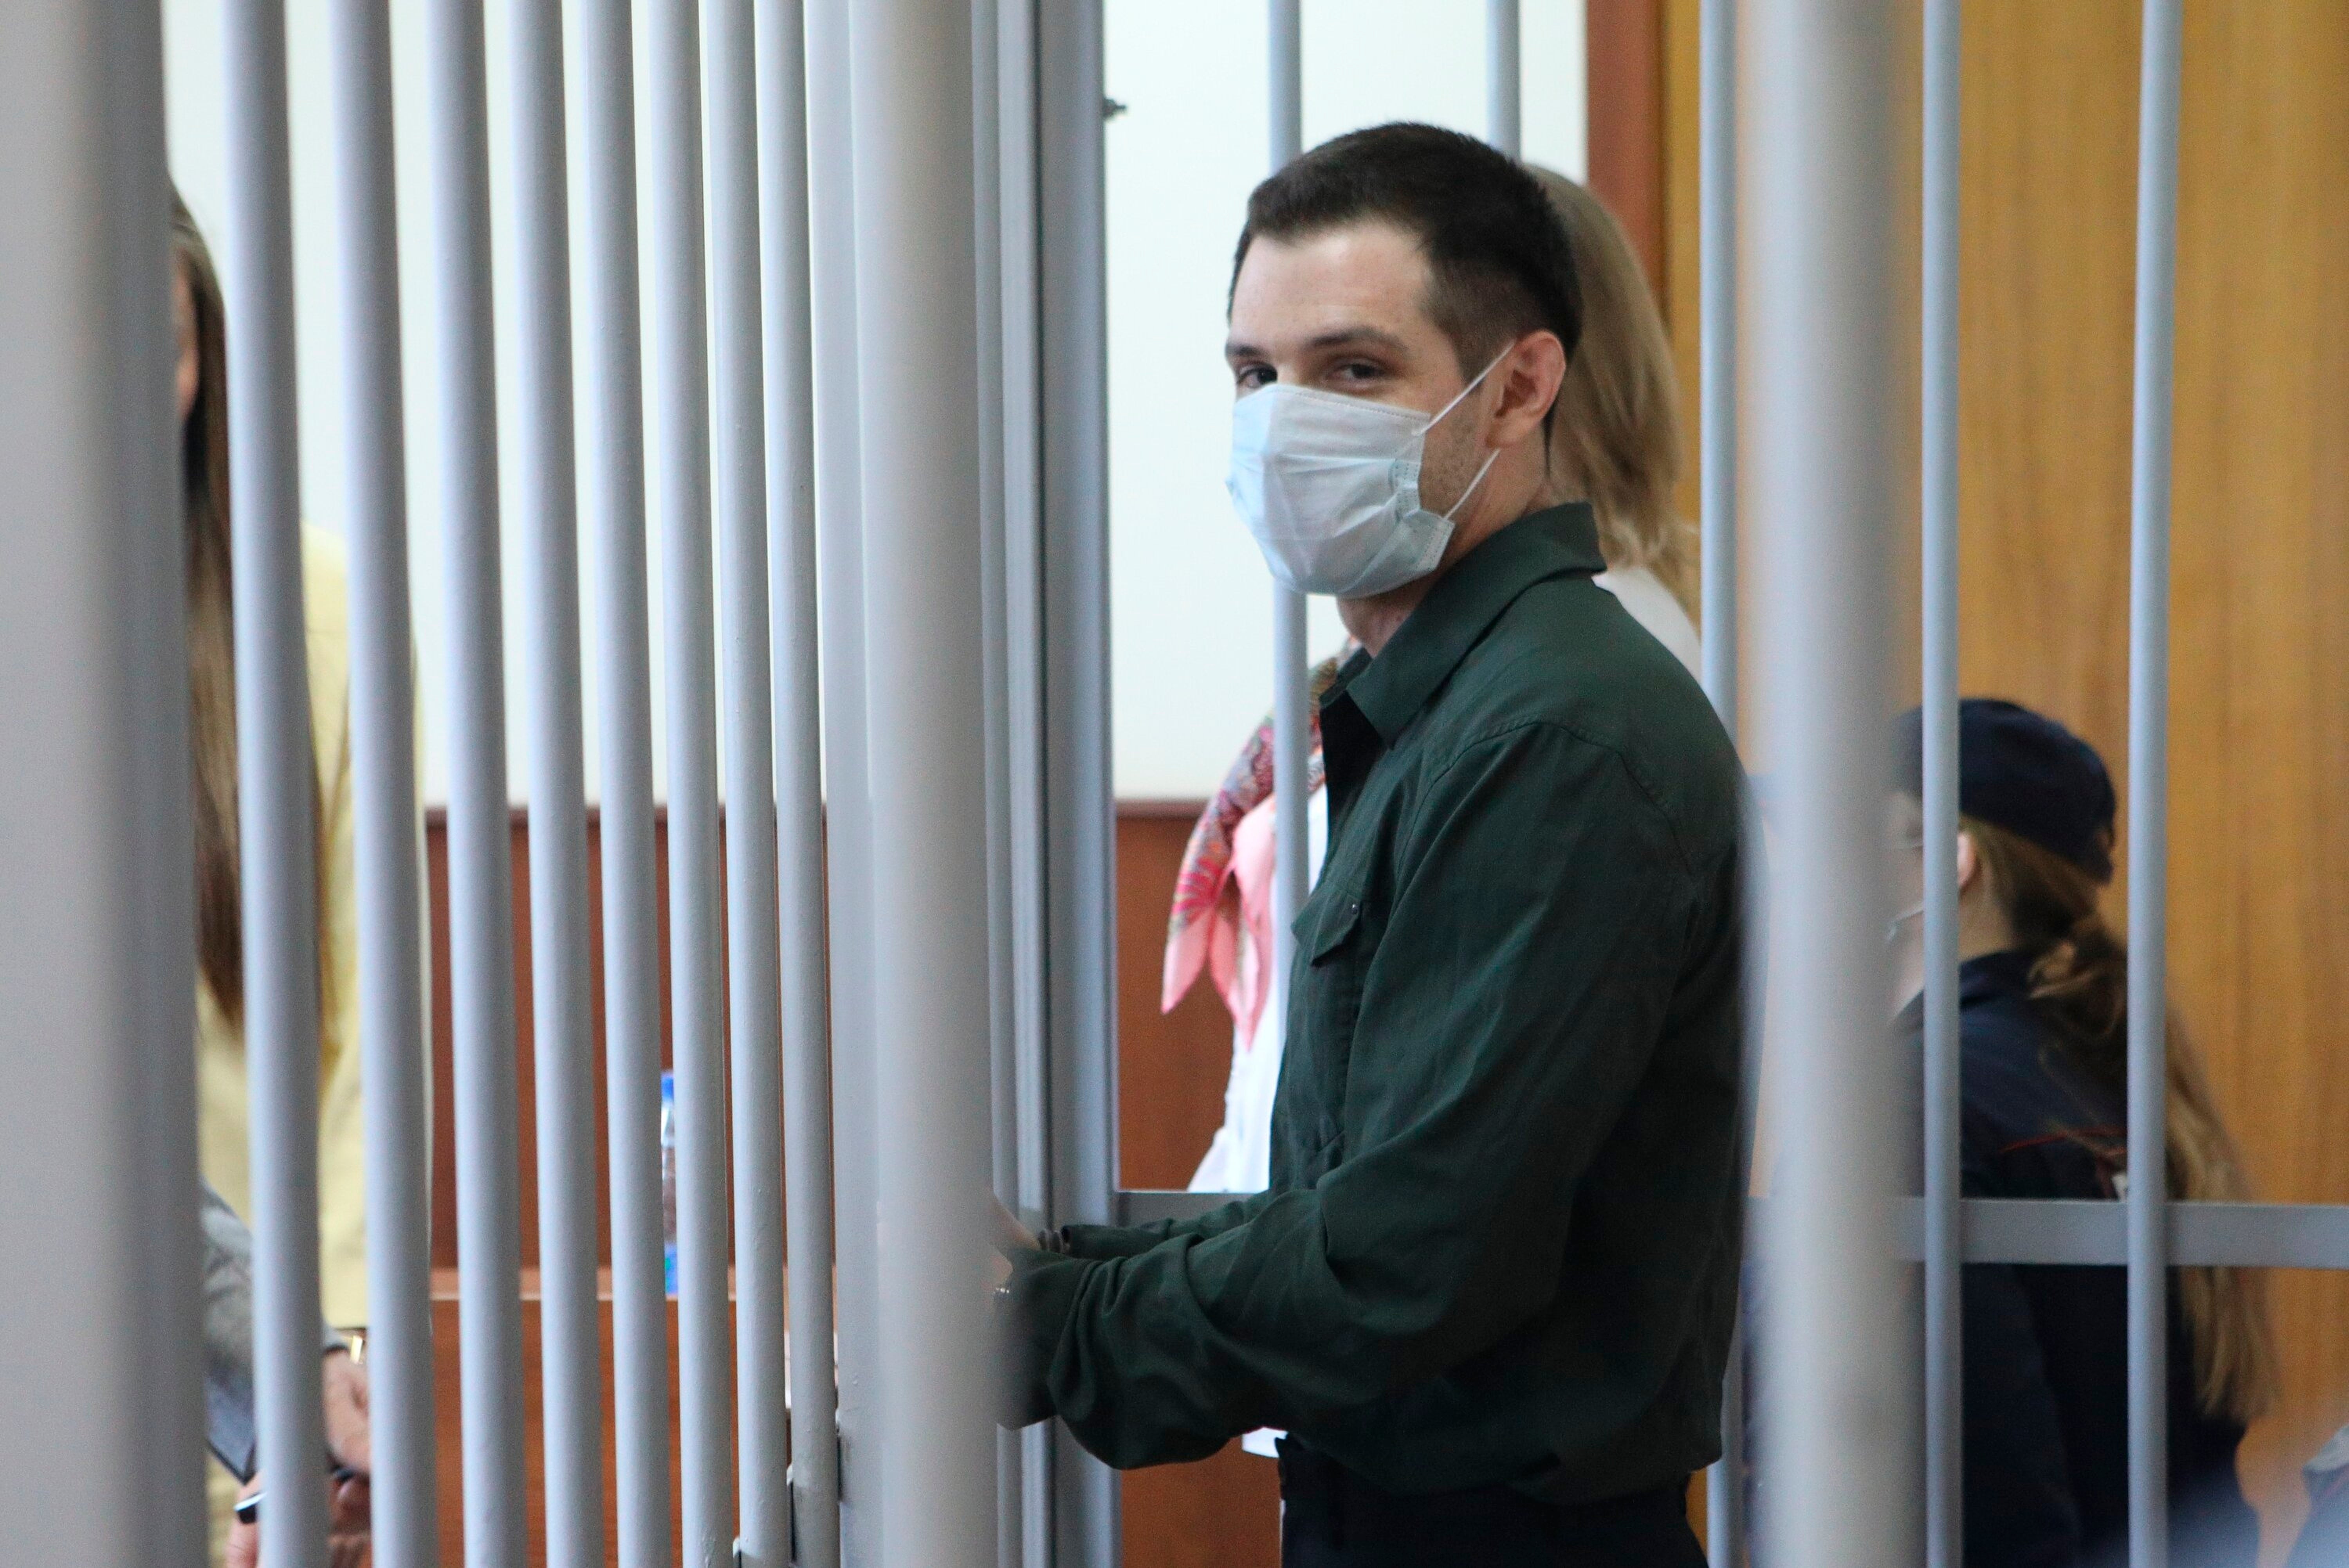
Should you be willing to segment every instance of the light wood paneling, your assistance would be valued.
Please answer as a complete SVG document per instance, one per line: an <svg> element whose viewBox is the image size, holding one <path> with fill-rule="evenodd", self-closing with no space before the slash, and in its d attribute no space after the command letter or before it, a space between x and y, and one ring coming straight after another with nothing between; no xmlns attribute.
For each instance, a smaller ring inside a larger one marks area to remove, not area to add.
<svg viewBox="0 0 2349 1568"><path fill-rule="evenodd" d="M2349 210L2339 187L2349 160L2349 32L2339 0L2189 0L2184 55L2173 539L2170 976L2263 1197L2349 1202L2349 1063L2337 1022L2349 1007L2349 448L2340 407L2349 385ZM2099 746L2126 789L2127 557L2138 23L2134 0L1968 0L1964 30L1961 463L1963 681L1968 692L2010 696L2060 716ZM2268 1526L2264 1560L2279 1563L2303 1509L2296 1466L2349 1412L2349 1277L2297 1274L2276 1280L2287 1398L2245 1445L2242 1470ZM1694 432L1695 0L1671 0L1667 26L1668 285L1691 432ZM1903 151L1902 222L1914 224L1914 158Z"/></svg>

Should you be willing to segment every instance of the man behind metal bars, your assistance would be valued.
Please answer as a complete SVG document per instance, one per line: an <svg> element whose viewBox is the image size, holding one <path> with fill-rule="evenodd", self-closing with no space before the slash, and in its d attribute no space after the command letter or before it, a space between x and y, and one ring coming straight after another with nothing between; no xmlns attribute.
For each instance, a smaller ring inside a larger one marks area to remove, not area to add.
<svg viewBox="0 0 2349 1568"><path fill-rule="evenodd" d="M1286 1563L1701 1564L1683 1507L1688 1475L1714 1459L1739 1250L1740 769L1698 686L1591 577L1603 568L1589 508L1557 492L1547 459L1553 406L1579 332L1580 301L1565 233L1525 170L1468 137L1394 124L1334 139L1257 187L1237 249L1226 351L1236 386L1231 491L1278 579L1334 596L1360 647L1319 707L1331 811L1326 869L1298 920L1269 1191L1191 1221L1126 1229L1072 1226L1016 1254L1002 1305L1011 1339L1008 1419L1061 1418L1087 1449L1121 1468L1198 1458L1254 1427L1280 1427Z"/></svg>

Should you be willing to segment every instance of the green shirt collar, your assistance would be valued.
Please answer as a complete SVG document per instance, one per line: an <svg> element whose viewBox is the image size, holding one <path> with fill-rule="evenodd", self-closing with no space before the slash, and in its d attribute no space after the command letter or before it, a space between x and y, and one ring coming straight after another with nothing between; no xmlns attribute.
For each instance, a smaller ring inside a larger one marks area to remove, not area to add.
<svg viewBox="0 0 2349 1568"><path fill-rule="evenodd" d="M1342 692L1390 745L1501 614L1526 588L1554 576L1605 571L1590 505L1577 500L1532 513L1505 527L1460 560L1438 580L1376 657L1354 665L1330 696Z"/></svg>

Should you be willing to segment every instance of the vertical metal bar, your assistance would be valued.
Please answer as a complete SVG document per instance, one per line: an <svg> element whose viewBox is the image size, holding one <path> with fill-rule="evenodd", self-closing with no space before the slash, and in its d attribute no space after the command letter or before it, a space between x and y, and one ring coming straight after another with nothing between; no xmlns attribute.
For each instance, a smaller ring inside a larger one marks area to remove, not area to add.
<svg viewBox="0 0 2349 1568"><path fill-rule="evenodd" d="M585 190L583 271L587 323L587 494L595 529L606 1101L611 1215L617 1559L623 1568L666 1568L672 1560L668 1350L659 1140L660 1009L653 799L631 7L628 0L580 0L577 15Z"/></svg>
<svg viewBox="0 0 2349 1568"><path fill-rule="evenodd" d="M465 1544L468 1563L484 1565L518 1562L525 1539L522 1460L519 1265L510 816L505 753L502 624L482 15L469 0L434 0L426 12L438 343L441 384L442 506L446 540L450 680L448 827L463 1415Z"/></svg>
<svg viewBox="0 0 2349 1568"><path fill-rule="evenodd" d="M518 450L527 613L524 696L529 738L529 832L546 1550L549 1563L585 1567L604 1562L594 1086L588 984L585 798L563 46L560 0L510 0L509 15L512 158L516 265Z"/></svg>
<svg viewBox="0 0 2349 1568"><path fill-rule="evenodd" d="M715 466L725 672L726 887L732 1113L740 1562L767 1568L785 1568L790 1559L780 969L773 716L771 692L761 284L757 41L750 0L707 1Z"/></svg>
<svg viewBox="0 0 2349 1568"><path fill-rule="evenodd" d="M1285 985L1294 952L1293 924L1307 895L1309 880L1309 801L1306 783L1309 752L1309 671L1306 595L1274 582L1270 587L1273 602L1273 707L1275 845L1272 971ZM1270 0L1268 11L1269 166L1276 171L1301 153L1301 0ZM1502 0L1491 0L1495 17Z"/></svg>
<svg viewBox="0 0 2349 1568"><path fill-rule="evenodd" d="M1105 221L1102 6L1093 0L1050 0L1037 15L1038 298L1052 303L1040 317L1039 392L1043 758L1050 1112L1053 1218L1105 1223L1112 1217L1117 1174L1114 844L1111 750L1107 565ZM1054 1444L1053 1521L1058 1562L1102 1568L1115 1562L1120 1535L1117 1477L1071 1442Z"/></svg>
<svg viewBox="0 0 2349 1568"><path fill-rule="evenodd" d="M1905 1456L1907 1357L1889 1229L1893 1095L1883 1039L1881 821L1889 772L1884 740L1885 544L1891 508L1882 401L1887 389L1889 21L1871 0L1787 0L1748 15L1754 284L1753 475L1769 575L1764 596L1771 750L1786 786L1774 891L1785 982L1774 1002L1773 1059L1784 1068L1784 1149L1764 1258L1771 1284L1764 1346L1774 1391L1768 1432L1774 1554L1817 1568L1856 1568L1912 1560L1914 1475Z"/></svg>
<svg viewBox="0 0 2349 1568"><path fill-rule="evenodd" d="M1017 1202L1016 1088L1012 1080L1013 978L1010 952L1009 751L1004 476L1003 291L997 0L971 0L975 272L976 277L978 461L978 465L982 696L986 753L986 822L992 1124L990 1177L998 1195Z"/></svg>
<svg viewBox="0 0 2349 1568"><path fill-rule="evenodd" d="M998 1199L1019 1203L1019 1069L1011 820L1010 660L1009 645L1005 468L1003 202L999 0L971 0L972 129L978 356L978 446L980 493L979 538L982 711L984 720L991 1186ZM1016 1568L1025 1551L1024 1446L1019 1432L996 1433L996 1560L1001 1568Z"/></svg>
<svg viewBox="0 0 2349 1568"><path fill-rule="evenodd" d="M1706 693L1733 738L1739 732L1736 477L1736 325L1735 10L1733 0L1702 0L1699 43L1701 530L1702 674ZM1743 1559L1746 1532L1745 1315L1742 1307L1732 1337L1721 1413L1722 1457L1707 1471L1707 1548L1712 1568L1734 1568ZM1740 1181L1748 1180L1753 1109L1749 1087L1741 1111ZM1758 1044L1749 1025L1748 1056Z"/></svg>
<svg viewBox="0 0 2349 1568"><path fill-rule="evenodd" d="M244 965L244 1027L250 1081L257 1436L264 1460L323 1452L318 1367L319 1305L316 1122L319 1026L315 869L315 766L308 701L299 507L284 11L273 0L242 0L227 13L228 263L225 283L231 464L237 481L232 514ZM323 1555L325 1501L317 1490L287 1487L263 1547L267 1568L294 1568Z"/></svg>
<svg viewBox="0 0 2349 1568"><path fill-rule="evenodd" d="M1739 638L1737 500L1737 328L1736 6L1733 0L1703 0L1700 21L1700 194L1701 603L1703 685L1719 716L1734 729L1739 711L1738 669Z"/></svg>
<svg viewBox="0 0 2349 1568"><path fill-rule="evenodd" d="M1959 894L1955 852L1958 830L1959 577L1958 505L1960 131L1960 0L1925 0L1923 30L1921 312L1921 528L1924 1031L1923 1061L1925 1516L1927 1568L1960 1568L1963 1562L1961 1265L1960 1161L1961 1052L1958 1029Z"/></svg>
<svg viewBox="0 0 2349 1568"><path fill-rule="evenodd" d="M1301 0L1268 0L1268 36L1269 168L1277 171L1302 151L1301 101Z"/></svg>
<svg viewBox="0 0 2349 1568"><path fill-rule="evenodd" d="M859 347L848 0L813 0L807 12L815 464L819 555L833 1112L839 1483L845 1559L859 1568L877 1568L882 1560L878 1491L859 1486L859 1455L878 1450L880 1413L874 1167L872 826L868 754L863 553Z"/></svg>
<svg viewBox="0 0 2349 1568"><path fill-rule="evenodd" d="M431 1568L438 1556L429 1284L429 1132L421 944L424 937L408 543L389 26L386 8L368 0L337 0L330 12L347 460L345 505L349 554L351 732L367 1209L369 1399L373 1493L371 1532L375 1560L388 1568Z"/></svg>
<svg viewBox="0 0 2349 1568"><path fill-rule="evenodd" d="M1046 920L1040 386L1039 290L1037 16L1035 0L998 0L999 137L1005 679L1014 1064L1016 1202L1030 1214L1052 1213L1048 1010L1045 953ZM1055 1438L1051 1423L1036 1423L1019 1433L1021 1561L1029 1568L1048 1568L1052 1552Z"/></svg>
<svg viewBox="0 0 2349 1568"><path fill-rule="evenodd" d="M833 1371L832 1099L824 913L824 868L809 231L809 160L803 5L797 0L781 0L765 13L757 37L763 276L766 461L778 856L784 1159L787 1184L792 1517L801 1568L839 1568L837 1394Z"/></svg>
<svg viewBox="0 0 2349 1568"><path fill-rule="evenodd" d="M1522 155L1521 64L1520 60L1521 9L1519 0L1486 0L1486 67L1487 141L1514 159Z"/></svg>
<svg viewBox="0 0 2349 1568"><path fill-rule="evenodd" d="M2127 1212L2130 1561L2138 1568L2165 1568L2168 1560L2168 1468L2167 999L2166 971L2170 479L2181 22L2181 0L2147 0L2142 18L2131 514L2128 883L2127 1174Z"/></svg>
<svg viewBox="0 0 2349 1568"><path fill-rule="evenodd" d="M676 1088L677 1236L678 1259L680 1506L686 1568L716 1568L729 1556L732 1536L726 1167L724 1020L720 1006L719 839L712 575L699 35L694 0L651 0L647 9L649 138L656 173L651 197L653 396L657 415L657 490L661 527L667 690L672 1061Z"/></svg>
<svg viewBox="0 0 2349 1568"><path fill-rule="evenodd" d="M937 525L978 513L976 276L972 262L971 68L968 0L876 0L854 14L852 63L865 506L865 593L869 615L890 633L865 645L870 711L893 716L893 766L872 777L875 1104L883 1128L876 1158L884 1424L876 1481L889 1563L920 1568L966 1563L993 1533L992 1439L984 1412L985 1366L970 1352L981 1335L980 1237L968 1214L987 1179L986 933L968 913L985 907L984 741L979 670L978 544L975 530Z"/></svg>
<svg viewBox="0 0 2349 1568"><path fill-rule="evenodd" d="M1700 212L1701 601L1702 677L1707 695L1733 738L1739 732L1736 477L1735 10L1733 0L1702 0L1700 20ZM1733 1332L1721 1409L1722 1456L1707 1471L1707 1550L1712 1568L1733 1568L1743 1560L1747 1527L1745 1480L1748 1440L1744 1394L1748 1329L1743 1306ZM1740 1181L1748 1180L1753 1114L1750 1069L1741 1119ZM1759 1045L1749 1025L1748 1055Z"/></svg>
<svg viewBox="0 0 2349 1568"><path fill-rule="evenodd" d="M1009 739L1009 790L1012 843L1016 1034L1020 1041L1019 1203L1037 1212L1049 1212L1050 1164L1046 1138L1043 862L1040 344L1039 275L1036 18L1033 0L999 0L998 56L1000 78L1001 302L1006 673Z"/></svg>
<svg viewBox="0 0 2349 1568"><path fill-rule="evenodd" d="M193 1564L202 1560L193 1037L195 1026L184 561L172 418L160 6L87 1L5 8L0 25L0 203L7 212L8 284L0 290L0 384L12 391L0 431L0 526L8 568L0 577L0 808L8 827L0 836L0 1011L10 1029L0 1105L0 1240L21 1263L0 1278L0 1461L18 1481L0 1491L0 1535L13 1562Z"/></svg>

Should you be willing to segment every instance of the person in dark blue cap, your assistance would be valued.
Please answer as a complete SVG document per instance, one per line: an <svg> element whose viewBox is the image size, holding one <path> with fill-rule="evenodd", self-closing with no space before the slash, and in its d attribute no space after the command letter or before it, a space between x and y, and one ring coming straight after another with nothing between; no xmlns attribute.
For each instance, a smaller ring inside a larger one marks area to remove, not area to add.
<svg viewBox="0 0 2349 1568"><path fill-rule="evenodd" d="M1960 1005L1962 1192L1968 1197L2113 1200L2126 1190L2127 947L2101 913L2100 892L2112 879L2116 793L2098 753L2058 723L2011 702L1975 698L1961 703L1959 758ZM2126 1274L2120 1268L1971 1264L1962 1277L1964 1562L1985 1568L2103 1568L2127 1560ZM2273 1358L2260 1275L2230 1269L2181 1269L2172 1273L2168 1399L2172 1560L2197 1568L2251 1568L2259 1531L2235 1477L2235 1451L2247 1425L2273 1398ZM1921 722L1913 709L1897 724L1898 784L1888 819L1899 907L1891 933L1899 1030L1917 1063L1923 1030ZM2212 1103L2195 1052L2173 1013L2167 1025L2169 1195L2179 1200L2229 1200L2244 1195L2240 1160Z"/></svg>

